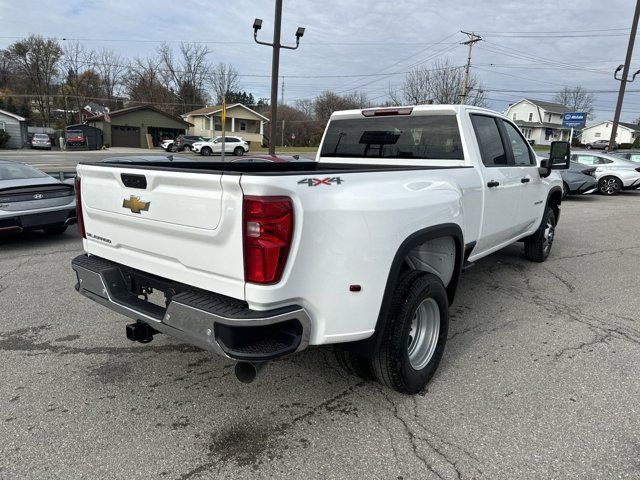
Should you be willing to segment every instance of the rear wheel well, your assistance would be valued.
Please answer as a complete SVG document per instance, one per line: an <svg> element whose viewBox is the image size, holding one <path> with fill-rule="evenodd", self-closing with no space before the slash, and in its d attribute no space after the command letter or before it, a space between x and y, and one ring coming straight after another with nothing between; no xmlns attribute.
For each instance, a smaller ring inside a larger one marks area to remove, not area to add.
<svg viewBox="0 0 640 480"><path fill-rule="evenodd" d="M364 340L341 345L341 347L363 356L369 357L377 351L381 340L384 320L387 316L391 299L402 276L413 270L420 270L432 273L440 268L449 278L442 278L436 273L445 283L449 305L453 302L464 258L464 242L461 228L456 224L444 224L425 228L411 235L401 244L396 253L389 272L374 333L370 338ZM435 257L443 258L441 262L432 262Z"/></svg>

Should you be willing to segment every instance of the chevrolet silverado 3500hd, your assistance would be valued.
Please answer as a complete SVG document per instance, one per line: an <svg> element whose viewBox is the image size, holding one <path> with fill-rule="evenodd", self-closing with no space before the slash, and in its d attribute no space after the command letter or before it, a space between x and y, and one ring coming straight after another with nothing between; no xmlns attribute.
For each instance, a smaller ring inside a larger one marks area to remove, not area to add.
<svg viewBox="0 0 640 480"><path fill-rule="evenodd" d="M147 342L159 331L239 362L235 371L241 380L249 381L263 362L301 350L310 345L334 344L339 361L352 372L408 394L420 391L433 375L442 356L447 336L448 313L463 267L514 242L523 241L526 259L541 263L549 254L560 212L562 181L555 169L569 168L569 144L555 141L549 158L537 163L535 154L516 126L501 114L475 107L440 105L341 111L331 115L315 162L281 163L160 162L83 163L78 166L77 191L78 221L86 253L73 260L78 292L136 321L126 326L128 339ZM161 302L150 299L160 291Z"/></svg>

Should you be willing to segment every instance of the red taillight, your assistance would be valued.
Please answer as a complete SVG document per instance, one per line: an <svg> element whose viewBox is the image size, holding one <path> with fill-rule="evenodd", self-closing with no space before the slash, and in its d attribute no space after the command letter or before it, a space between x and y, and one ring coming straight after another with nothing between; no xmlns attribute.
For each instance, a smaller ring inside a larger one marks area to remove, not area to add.
<svg viewBox="0 0 640 480"><path fill-rule="evenodd" d="M77 223L78 233L84 238L86 238L86 233L83 218L82 204L81 185L81 178L78 176L76 176L75 181L76 210Z"/></svg>
<svg viewBox="0 0 640 480"><path fill-rule="evenodd" d="M281 196L245 196L243 202L243 224L245 281L254 283L265 284L277 283L281 278L290 248L293 230L293 206L290 198Z"/></svg>
<svg viewBox="0 0 640 480"><path fill-rule="evenodd" d="M593 169L590 169L582 170L582 173L586 175L593 176L593 174L595 171L595 169L591 168Z"/></svg>

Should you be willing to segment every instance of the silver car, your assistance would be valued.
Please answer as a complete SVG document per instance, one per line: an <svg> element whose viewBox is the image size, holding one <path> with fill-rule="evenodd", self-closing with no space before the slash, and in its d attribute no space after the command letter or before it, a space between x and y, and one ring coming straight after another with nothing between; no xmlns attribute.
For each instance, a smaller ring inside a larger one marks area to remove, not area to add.
<svg viewBox="0 0 640 480"><path fill-rule="evenodd" d="M50 234L62 234L69 225L76 223L76 205L74 187L58 180L30 166L20 163L0 159L0 233L13 232L18 233L29 230L42 230Z"/></svg>
<svg viewBox="0 0 640 480"><path fill-rule="evenodd" d="M33 135L31 142L31 148L36 149L46 149L51 150L52 147L50 137L46 134L40 134L38 133Z"/></svg>
<svg viewBox="0 0 640 480"><path fill-rule="evenodd" d="M636 189L640 189L640 167L637 163L610 154L590 151L577 151L573 150L571 157L571 161L584 165L596 167L595 176L598 181L598 192L604 195L617 195L621 190Z"/></svg>

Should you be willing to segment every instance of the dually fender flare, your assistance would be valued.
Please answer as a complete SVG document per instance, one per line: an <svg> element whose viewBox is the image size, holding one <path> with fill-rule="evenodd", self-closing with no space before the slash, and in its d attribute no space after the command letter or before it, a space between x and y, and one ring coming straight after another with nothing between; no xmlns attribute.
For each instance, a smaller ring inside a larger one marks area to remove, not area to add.
<svg viewBox="0 0 640 480"><path fill-rule="evenodd" d="M455 264L452 277L446 288L449 304L453 303L465 256L465 248L463 232L460 226L454 223L447 223L428 227L413 233L402 242L394 256L389 272L374 333L371 337L360 341L339 345L343 348L363 356L370 357L379 349L385 319L388 313L388 309L406 258L410 251L427 241L444 237L450 236L455 240L456 254Z"/></svg>

